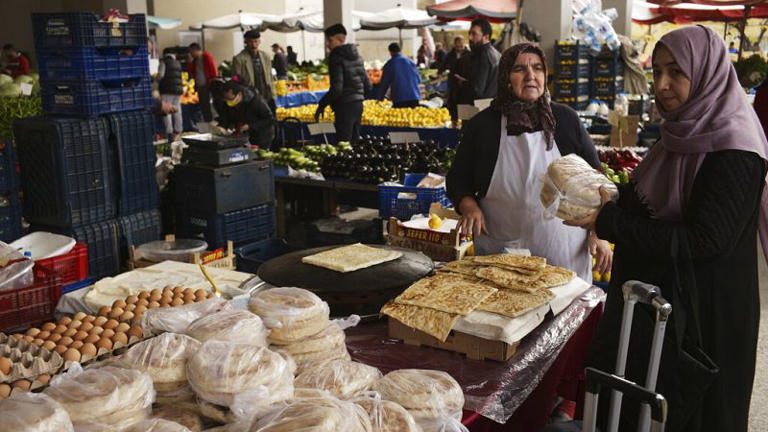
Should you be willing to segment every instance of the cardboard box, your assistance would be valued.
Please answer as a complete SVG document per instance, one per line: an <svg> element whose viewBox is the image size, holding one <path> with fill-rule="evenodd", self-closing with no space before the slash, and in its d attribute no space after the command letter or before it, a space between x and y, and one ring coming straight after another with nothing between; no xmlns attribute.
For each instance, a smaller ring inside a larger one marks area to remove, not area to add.
<svg viewBox="0 0 768 432"><path fill-rule="evenodd" d="M388 318L388 334L390 338L403 340L406 344L418 346L426 346L465 354L468 358L476 360L485 360L508 361L515 353L519 344L511 345L502 341L494 341L452 330L445 342L440 341L432 336L418 330L409 327L392 318Z"/></svg>
<svg viewBox="0 0 768 432"><path fill-rule="evenodd" d="M473 244L471 240L462 242L460 233L458 229L452 230L448 233L405 227L397 218L391 217L387 224L387 245L406 248L422 252L433 260L447 262L462 259ZM438 203L433 203L430 208L430 212L444 219L452 219L457 220L461 217L453 210L444 208Z"/></svg>
<svg viewBox="0 0 768 432"><path fill-rule="evenodd" d="M640 119L638 115L620 116L614 111L609 112L609 122L612 126L610 140L610 145L613 147L633 147L637 145L638 139L638 126Z"/></svg>

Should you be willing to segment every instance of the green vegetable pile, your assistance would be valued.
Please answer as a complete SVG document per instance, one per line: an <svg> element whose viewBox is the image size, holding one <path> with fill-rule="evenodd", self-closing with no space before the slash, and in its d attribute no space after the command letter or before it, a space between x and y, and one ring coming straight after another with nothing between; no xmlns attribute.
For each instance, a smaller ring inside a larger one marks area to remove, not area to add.
<svg viewBox="0 0 768 432"><path fill-rule="evenodd" d="M754 55L750 57L740 60L734 64L739 80L739 81L744 88L753 88L759 86L768 76L768 64L765 59L758 55Z"/></svg>

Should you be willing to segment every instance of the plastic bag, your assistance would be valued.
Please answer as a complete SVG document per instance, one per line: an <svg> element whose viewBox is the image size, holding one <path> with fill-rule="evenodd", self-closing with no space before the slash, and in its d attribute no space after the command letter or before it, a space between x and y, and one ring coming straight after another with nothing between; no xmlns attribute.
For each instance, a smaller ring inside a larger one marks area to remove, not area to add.
<svg viewBox="0 0 768 432"><path fill-rule="evenodd" d="M188 387L186 368L187 361L195 354L200 347L201 343L191 337L174 333L166 333L139 343L130 348L127 352L118 358L117 363L122 364L149 374L153 381L155 390L160 394L166 395L181 391Z"/></svg>
<svg viewBox="0 0 768 432"><path fill-rule="evenodd" d="M175 422L162 419L150 419L136 424L120 432L191 432L189 429Z"/></svg>
<svg viewBox="0 0 768 432"><path fill-rule="evenodd" d="M166 332L185 334L190 324L201 317L232 308L231 302L218 298L212 298L201 302L166 308L157 308L147 310L143 316L141 322L145 337L153 336Z"/></svg>
<svg viewBox="0 0 768 432"><path fill-rule="evenodd" d="M272 349L292 359L295 365L295 373L300 374L307 370L329 361L338 359L347 360L351 360L346 347L346 336L341 326L342 325L348 325L355 320L341 321L341 325L336 321L332 322L328 325L319 333L286 345L273 345Z"/></svg>
<svg viewBox="0 0 768 432"><path fill-rule="evenodd" d="M329 305L313 293L303 289L286 287L288 288L274 288L262 291L250 299L249 310L261 317L267 327L273 330L269 336L269 342L282 345L297 341L317 333L319 329L325 328L329 320Z"/></svg>
<svg viewBox="0 0 768 432"><path fill-rule="evenodd" d="M188 335L202 342L214 340L262 346L268 346L267 337L269 332L260 317L248 311L240 310L224 310L219 312L199 318L190 325L187 330Z"/></svg>
<svg viewBox="0 0 768 432"><path fill-rule="evenodd" d="M21 288L31 285L34 281L33 269L34 263L31 259L27 259L17 250L3 242L0 242L0 291Z"/></svg>
<svg viewBox="0 0 768 432"><path fill-rule="evenodd" d="M594 169L581 158L573 153L556 160L549 165L547 172L542 178L543 185L540 195L540 199L545 208L545 215L550 218L556 216L562 219L571 220L584 218L601 206L600 188L606 190L613 200L618 197L618 189L608 178Z"/></svg>
<svg viewBox="0 0 768 432"><path fill-rule="evenodd" d="M17 392L6 399L0 400L0 424L4 430L18 432L73 432L74 430L69 414L59 403L45 394L25 392Z"/></svg>
<svg viewBox="0 0 768 432"><path fill-rule="evenodd" d="M304 432L374 432L369 417L363 408L356 404L329 396L323 397L298 399L284 407L275 409L262 418L254 422L248 430L255 432L277 432L281 431Z"/></svg>
<svg viewBox="0 0 768 432"><path fill-rule="evenodd" d="M187 375L190 384L199 397L213 404L229 407L233 404L234 396L247 391L260 391L263 387L267 392L264 397L254 400L254 407L265 407L284 400L290 399L293 395L293 377L289 365L281 355L266 348L249 345L215 341L206 341L187 364Z"/></svg>
<svg viewBox="0 0 768 432"><path fill-rule="evenodd" d="M597 54L601 51L604 44L608 46L610 50L618 50L622 45L611 23L619 16L615 8L602 10L602 2L599 0L579 0L575 5L575 9L579 13L575 13L573 19L573 33L574 37L588 45L593 53Z"/></svg>
<svg viewBox="0 0 768 432"><path fill-rule="evenodd" d="M382 399L380 393L369 391L362 394L351 401L365 409L369 416L374 432L421 432L422 430L408 411L397 403Z"/></svg>
<svg viewBox="0 0 768 432"><path fill-rule="evenodd" d="M448 417L455 417L457 413L460 421L464 400L463 391L455 379L445 372L441 371L418 369L401 369L390 372L373 385L373 390L379 392L383 399L394 401L406 408L421 425L421 420L436 420Z"/></svg>
<svg viewBox="0 0 768 432"><path fill-rule="evenodd" d="M295 388L310 388L326 390L340 399L348 399L359 393L369 389L383 375L377 368L360 363L344 360L335 360L321 364L317 367L306 370L297 377L294 383Z"/></svg>
<svg viewBox="0 0 768 432"><path fill-rule="evenodd" d="M74 363L66 373L54 377L44 393L60 403L69 414L74 426L78 431L99 431L124 428L149 418L155 397L151 376L136 370L109 366L95 369L83 370L78 363Z"/></svg>

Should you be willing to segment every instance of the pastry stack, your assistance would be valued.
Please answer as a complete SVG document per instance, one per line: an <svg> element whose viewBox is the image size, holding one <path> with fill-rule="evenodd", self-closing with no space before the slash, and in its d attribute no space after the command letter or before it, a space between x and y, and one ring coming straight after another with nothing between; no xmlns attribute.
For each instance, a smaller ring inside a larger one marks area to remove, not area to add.
<svg viewBox="0 0 768 432"><path fill-rule="evenodd" d="M317 367L309 369L298 375L295 381L295 388L303 388L324 390L341 399L348 399L368 389L383 376L377 368L360 363L346 360L334 360L324 363Z"/></svg>
<svg viewBox="0 0 768 432"><path fill-rule="evenodd" d="M156 418L138 423L127 429L121 432L191 432L190 429L175 422Z"/></svg>
<svg viewBox="0 0 768 432"><path fill-rule="evenodd" d="M361 406L368 414L372 424L373 432L422 432L421 428L415 421L412 415L404 408L400 405L394 402L382 399L380 394L373 392L367 392L351 401Z"/></svg>
<svg viewBox="0 0 768 432"><path fill-rule="evenodd" d="M248 430L262 432L310 431L317 432L371 432L372 428L370 420L366 412L358 405L351 402L340 400L330 395L297 399L293 400L285 407L278 408L273 410L254 422Z"/></svg>
<svg viewBox="0 0 768 432"><path fill-rule="evenodd" d="M191 323L187 329L186 334L202 343L211 340L245 344L263 347L269 346L267 339L269 332L259 316L244 310L224 310L204 316Z"/></svg>

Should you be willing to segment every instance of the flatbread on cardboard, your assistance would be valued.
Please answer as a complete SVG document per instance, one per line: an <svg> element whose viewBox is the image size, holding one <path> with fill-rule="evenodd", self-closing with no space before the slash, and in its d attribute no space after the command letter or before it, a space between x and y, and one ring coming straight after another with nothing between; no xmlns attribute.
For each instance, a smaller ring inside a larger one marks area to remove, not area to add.
<svg viewBox="0 0 768 432"><path fill-rule="evenodd" d="M483 267L476 270L475 275L496 285L505 289L529 292L535 292L543 288L543 284L539 280L541 276L540 274L525 279L518 273L496 267Z"/></svg>
<svg viewBox="0 0 768 432"><path fill-rule="evenodd" d="M556 296L549 290L542 290L532 293L510 290L499 290L483 302L478 308L478 310L496 313L507 317L514 318L522 315L547 303Z"/></svg>
<svg viewBox="0 0 768 432"><path fill-rule="evenodd" d="M374 248L359 243L332 249L302 258L302 262L308 264L324 268L343 273L355 271L398 259L402 256L402 252L381 248Z"/></svg>
<svg viewBox="0 0 768 432"><path fill-rule="evenodd" d="M546 288L551 288L567 284L576 278L576 273L570 270L560 267L547 265L540 279L539 279Z"/></svg>
<svg viewBox="0 0 768 432"><path fill-rule="evenodd" d="M382 307L381 314L386 315L400 322L406 326L423 332L432 336L443 342L446 340L451 330L458 319L460 315L443 312L428 308L398 303L391 301Z"/></svg>
<svg viewBox="0 0 768 432"><path fill-rule="evenodd" d="M394 300L398 303L426 307L445 312L466 315L470 313L486 299L498 290L489 286L477 283L470 282L461 277L455 277L451 275L437 275L430 278L422 279L413 284Z"/></svg>
<svg viewBox="0 0 768 432"><path fill-rule="evenodd" d="M473 263L492 266L500 266L511 267L517 269L533 271L543 271L546 266L546 259L541 257L506 254L497 255L479 256L476 256Z"/></svg>

